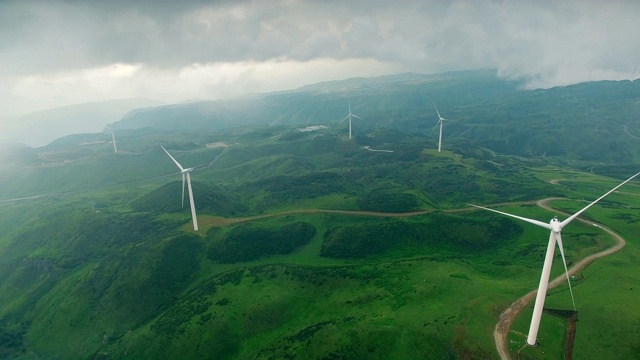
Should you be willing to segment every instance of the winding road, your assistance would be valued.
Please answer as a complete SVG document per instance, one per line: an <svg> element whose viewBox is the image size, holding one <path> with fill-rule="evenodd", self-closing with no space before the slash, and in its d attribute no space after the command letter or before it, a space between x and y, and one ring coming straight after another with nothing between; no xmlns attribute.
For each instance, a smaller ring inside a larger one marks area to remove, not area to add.
<svg viewBox="0 0 640 360"><path fill-rule="evenodd" d="M353 210L319 209L298 209L279 212L239 218L231 218L207 216L200 216L206 219L200 223L206 231L206 226L223 226L274 217L285 215L322 213L346 215L359 216L386 217L407 217L423 215L438 211L446 213L456 213L472 211L477 211L477 208L471 207L441 210L436 209L428 210L422 210L407 212L381 212L375 211ZM531 205L537 203L534 201L520 201L516 202L506 202L490 204L487 206L525 205ZM555 199L551 197L549 200Z"/></svg>
<svg viewBox="0 0 640 360"><path fill-rule="evenodd" d="M537 292L536 288L515 301L501 313L497 324L494 331L494 338L497 350L502 360L511 360L507 339L508 332L516 316L533 300ZM595 260L612 254L622 249L626 243L624 239L609 228L595 222L577 218L577 220L590 225L596 225L614 238L617 243L613 246L600 252L591 255L583 259L568 269L569 277L582 271ZM537 201L537 205L545 209L565 215L570 215L555 209L551 208L548 203L553 200L559 200L563 198L548 198ZM555 288L566 281L566 274L561 274L550 282L549 281L548 290Z"/></svg>

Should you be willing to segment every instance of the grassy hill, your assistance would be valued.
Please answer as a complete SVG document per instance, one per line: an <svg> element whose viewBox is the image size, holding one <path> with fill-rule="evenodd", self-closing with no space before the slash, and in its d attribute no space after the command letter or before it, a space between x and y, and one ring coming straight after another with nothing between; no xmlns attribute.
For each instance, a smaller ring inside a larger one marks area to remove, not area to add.
<svg viewBox="0 0 640 360"><path fill-rule="evenodd" d="M118 154L108 144L78 145L90 135L69 136L41 148L12 148L11 156L2 157L0 180L0 357L12 359L116 359L125 358L316 359L497 358L491 334L501 310L536 286L548 236L543 230L489 213L468 210L468 203L488 205L546 222L553 215L535 206L534 200L549 197L576 199L552 202L560 209L575 211L638 170L633 107L638 105L637 83L601 82L547 90L518 90L518 84L499 80L490 72L465 72L426 76L413 74L318 84L293 92L265 95L244 108L210 103L211 113L186 105L172 108L171 116L164 116L165 107L133 113L118 124ZM629 241L626 249L587 268L574 288L580 316L574 354L586 359L606 358L612 345L623 358L634 358L638 344L635 332L640 319L634 299L640 243L636 236L640 207L637 182L632 182L585 213L619 232ZM569 264L613 244L611 239L595 226L572 223L563 234ZM566 324L544 315L540 346L524 356L552 360L562 356ZM164 145L183 166L196 168L191 174L200 232L192 232L189 206L182 207L180 174L160 147ZM445 124L445 149L438 154L431 99L445 117L460 121ZM572 304L565 287L548 294L548 306L568 310ZM355 113L367 120L354 124L355 138L348 139L344 110L349 99ZM514 353L524 341L528 321L526 312L513 326ZM229 120L212 128L210 113ZM622 153L613 145L593 149L592 142L625 146ZM561 275L561 260L556 257L552 275ZM578 126L575 119L586 113L594 115ZM257 124L249 125L250 115L261 115ZM588 124L598 124L598 131L589 131ZM181 117L180 128L170 119ZM612 136L621 130L627 138ZM310 125L324 126L300 131Z"/></svg>
<svg viewBox="0 0 640 360"><path fill-rule="evenodd" d="M198 129L210 131L252 124L287 125L335 125L347 115L347 102L351 103L352 110L365 120L354 119L355 135L363 135L376 129L396 129L407 134L428 134L438 121L432 103L436 103L442 115L454 121L445 123L445 144L459 145L462 140L498 153L529 157L553 157L561 159L619 163L638 160L640 153L640 127L637 114L640 95L640 83L627 81L598 81L548 89L528 90L521 89L522 84L498 78L494 70L456 72L432 75L410 74L372 78L358 78L312 85L288 92L259 95L241 99L207 102L153 108L135 112L118 123L120 128L136 128L146 126L175 130Z"/></svg>

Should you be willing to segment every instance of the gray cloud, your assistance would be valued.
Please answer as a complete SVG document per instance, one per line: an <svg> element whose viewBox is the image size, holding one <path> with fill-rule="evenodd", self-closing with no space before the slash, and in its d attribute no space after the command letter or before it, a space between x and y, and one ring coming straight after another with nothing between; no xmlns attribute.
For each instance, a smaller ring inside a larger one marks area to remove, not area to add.
<svg viewBox="0 0 640 360"><path fill-rule="evenodd" d="M79 101L82 97L63 84L73 83L93 101L110 94L104 88L113 87L113 97L134 96L164 96L163 101L216 96L228 85L240 92L250 89L272 89L273 85L261 84L260 70L252 70L250 66L293 66L301 74L313 74L308 81L322 81L322 59L329 61L324 75L328 81L345 72L336 63L352 66L360 61L370 64L359 74L374 74L378 71L415 71L428 73L460 69L493 67L505 76L529 79L531 87L545 87L587 80L590 72L593 79L630 77L640 55L637 18L640 3L635 1L405 1L401 3L385 1L304 1L300 0L260 1L62 1L0 0L0 87L1 105L16 112L25 111L24 106L38 101L27 93L34 92L45 98L50 91L49 103ZM210 68L208 84L184 81L185 70L199 64L203 70L209 64L225 64ZM111 67L115 64L137 66L137 70L126 76L96 75L95 69ZM281 86L295 86L305 82L303 75L294 82L283 82ZM176 91L158 91L159 84L172 84ZM304 64L313 64L308 71L302 70ZM229 72L229 64L240 64Z"/></svg>
<svg viewBox="0 0 640 360"><path fill-rule="evenodd" d="M594 45L625 55L632 55L636 25L635 15L640 5L634 2L498 2L460 1L439 3L408 1L399 5L389 2L283 1L199 2L132 2L76 2L55 0L42 2L28 1L10 1L2 3L1 34L6 54L1 57L2 63L17 71L61 70L119 62L132 63L140 62L165 66L179 66L196 62L264 60L285 56L297 60L308 60L318 57L344 58L371 57L411 63L421 61L436 63L445 62L437 51L453 53L445 61L464 67L468 62L494 62L496 57L524 57L530 52L542 51L556 53L562 50L553 44L571 46L567 50L594 50ZM593 60L620 60L601 51L602 59L594 55ZM624 45L615 39L625 38L631 42ZM506 54L495 53L510 48L514 51ZM582 54L566 53L568 57Z"/></svg>

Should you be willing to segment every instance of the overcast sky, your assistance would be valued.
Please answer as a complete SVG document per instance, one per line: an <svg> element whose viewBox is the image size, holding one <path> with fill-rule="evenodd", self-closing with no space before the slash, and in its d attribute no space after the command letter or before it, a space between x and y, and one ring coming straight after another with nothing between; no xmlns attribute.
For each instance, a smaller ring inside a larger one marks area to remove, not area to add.
<svg viewBox="0 0 640 360"><path fill-rule="evenodd" d="M502 76L528 79L531 87L547 87L600 79L631 79L640 63L640 1L390 1L386 0L332 1L265 0L261 1L60 1L0 0L0 119L37 110L79 103L134 97L140 97L171 103L192 100L220 98L250 92L263 92L293 88L309 83L359 76L368 76L406 72L434 73L462 69L497 68Z"/></svg>

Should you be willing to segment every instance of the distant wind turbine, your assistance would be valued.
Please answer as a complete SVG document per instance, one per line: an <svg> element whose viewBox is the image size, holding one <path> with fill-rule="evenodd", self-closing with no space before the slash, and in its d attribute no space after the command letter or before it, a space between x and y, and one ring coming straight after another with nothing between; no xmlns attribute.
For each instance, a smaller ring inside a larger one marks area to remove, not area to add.
<svg viewBox="0 0 640 360"><path fill-rule="evenodd" d="M439 124L440 128L439 131L439 135L438 152L441 152L442 137L443 129L443 125L445 120L450 121L450 120L443 118L439 113L436 106L435 107L435 103L432 102L433 105L435 110L436 110L439 120L437 124L436 123L436 128Z"/></svg>
<svg viewBox="0 0 640 360"><path fill-rule="evenodd" d="M117 149L116 142L114 134L114 131L112 127L110 129L112 137L112 141L114 149L114 153L117 153Z"/></svg>
<svg viewBox="0 0 640 360"><path fill-rule="evenodd" d="M179 162L163 147L161 146L164 151L172 160L180 170L182 177L182 207L184 207L184 200L185 180L185 176L188 187L189 198L194 230L194 231L198 231L198 226L196 213L193 195L191 183L190 178L190 172L193 171L193 168L183 168Z"/></svg>
<svg viewBox="0 0 640 360"><path fill-rule="evenodd" d="M344 119L340 121L340 123L347 119L349 119L349 139L353 138L352 137L352 117L354 117L358 119L363 120L363 119L356 115L351 112L350 102L348 103L349 109L349 113Z"/></svg>
<svg viewBox="0 0 640 360"><path fill-rule="evenodd" d="M571 296L574 307L576 309L563 248L561 234L561 230L572 221L590 207L640 174L638 173L629 178L565 220L561 222L555 217L551 220L549 224L536 220L518 216L488 208L469 204L472 206L518 219L551 230L544 263L537 293L527 341L527 345L534 346L537 342L537 336L547 290L556 241L560 251L565 270Z"/></svg>

